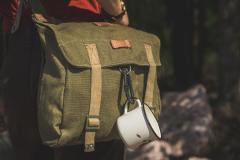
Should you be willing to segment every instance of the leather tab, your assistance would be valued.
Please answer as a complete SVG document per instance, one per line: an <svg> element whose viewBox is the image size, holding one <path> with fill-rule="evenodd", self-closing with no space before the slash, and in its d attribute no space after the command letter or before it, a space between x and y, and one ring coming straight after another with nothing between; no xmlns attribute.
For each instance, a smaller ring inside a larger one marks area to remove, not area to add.
<svg viewBox="0 0 240 160"><path fill-rule="evenodd" d="M105 27L114 25L112 23L104 22L94 22L95 25L101 27Z"/></svg>
<svg viewBox="0 0 240 160"><path fill-rule="evenodd" d="M38 21L46 23L48 22L47 18L45 17L41 14L35 13L34 15L33 13L34 18Z"/></svg>
<svg viewBox="0 0 240 160"><path fill-rule="evenodd" d="M127 40L111 40L111 44L112 48L116 49L121 48L131 48L131 45L129 41Z"/></svg>
<svg viewBox="0 0 240 160"><path fill-rule="evenodd" d="M45 23L58 24L62 23L62 21L53 17L45 16L41 14L33 14L33 17L38 21Z"/></svg>

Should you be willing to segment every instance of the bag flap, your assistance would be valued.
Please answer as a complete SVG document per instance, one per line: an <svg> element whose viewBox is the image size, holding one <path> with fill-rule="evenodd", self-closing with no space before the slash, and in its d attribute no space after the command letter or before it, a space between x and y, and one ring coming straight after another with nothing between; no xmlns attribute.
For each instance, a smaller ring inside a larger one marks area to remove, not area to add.
<svg viewBox="0 0 240 160"><path fill-rule="evenodd" d="M37 25L46 32L45 36L53 36L57 43L46 43L47 47L52 47L48 45L58 45L51 48L59 48L54 50L54 52L60 52L71 65L77 67L90 67L90 64L87 52L86 45L89 44L96 44L102 66L104 67L121 65L128 64L138 65L142 66L149 65L146 54L146 51L144 45L145 44L151 45L155 62L159 66L161 65L160 58L160 40L154 35L131 28L114 24L115 25L97 25L93 23L62 23L58 25L46 23L41 23Z"/></svg>

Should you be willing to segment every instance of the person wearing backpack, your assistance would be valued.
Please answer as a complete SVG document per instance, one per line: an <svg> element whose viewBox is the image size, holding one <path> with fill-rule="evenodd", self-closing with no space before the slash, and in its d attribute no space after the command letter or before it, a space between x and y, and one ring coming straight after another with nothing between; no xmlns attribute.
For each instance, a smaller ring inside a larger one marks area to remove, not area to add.
<svg viewBox="0 0 240 160"><path fill-rule="evenodd" d="M9 33L7 48L7 52L1 69L1 90L3 90L3 94L4 104L7 116L7 123L10 136L15 153L15 159L18 160L72 160L76 159L81 160L104 160L111 159L122 160L124 149L122 142L118 141L114 141L99 143L96 144L96 151L91 153L84 153L83 145L60 148L53 151L49 148L42 145L38 129L36 99L40 68L40 55L42 50L40 46L40 42L34 25L30 16L30 11L27 7L24 9L19 28L14 34L10 34L12 25L14 24L16 17L17 10L19 5L19 0L2 0L0 3L0 15L3 16L3 28L4 32ZM120 1L121 0L67 0L42 0L41 2L49 16L65 21L74 21L78 22L93 21L93 22L102 21L107 18L114 23L125 25L128 25L128 15Z"/></svg>

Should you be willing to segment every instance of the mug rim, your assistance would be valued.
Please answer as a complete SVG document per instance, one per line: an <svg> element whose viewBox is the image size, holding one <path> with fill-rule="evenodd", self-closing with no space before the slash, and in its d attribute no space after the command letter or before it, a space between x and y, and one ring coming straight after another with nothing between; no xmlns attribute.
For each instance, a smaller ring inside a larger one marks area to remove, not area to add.
<svg viewBox="0 0 240 160"><path fill-rule="evenodd" d="M161 136L162 138L161 134L160 125L159 127L158 121L153 112L147 104L143 103L143 105L142 109L144 117L146 120L148 124L148 127L149 125L154 134L158 139L159 140L161 140ZM150 122L148 118L147 119L147 115L146 112L145 107L147 107L153 115L153 116L156 121L157 122L160 133L160 137L158 136Z"/></svg>

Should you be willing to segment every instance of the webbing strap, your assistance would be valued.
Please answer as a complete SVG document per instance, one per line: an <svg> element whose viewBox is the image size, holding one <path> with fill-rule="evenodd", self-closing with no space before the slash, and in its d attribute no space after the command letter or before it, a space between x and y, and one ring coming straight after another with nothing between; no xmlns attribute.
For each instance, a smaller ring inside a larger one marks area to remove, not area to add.
<svg viewBox="0 0 240 160"><path fill-rule="evenodd" d="M25 5L31 6L30 7L32 11L34 16L37 15L46 15L46 13L42 5L39 0L19 0L19 3L16 15L16 18L13 24L11 29L11 33L14 34L18 29L19 28L22 15L24 6Z"/></svg>
<svg viewBox="0 0 240 160"><path fill-rule="evenodd" d="M95 44L86 44L86 48L88 52L89 57L91 66L91 94L90 103L89 114L87 118L86 126L85 141L85 152L91 152L95 150L95 138L96 132L100 127L100 120L99 118L101 101L102 87L102 76L100 60L98 54L97 48Z"/></svg>
<svg viewBox="0 0 240 160"><path fill-rule="evenodd" d="M153 104L154 91L154 87L156 76L157 70L157 66L154 59L151 45L145 44L144 47L145 45L146 54L149 65L149 69L147 83L145 95L145 99L144 101L152 110L153 111L154 111Z"/></svg>
<svg viewBox="0 0 240 160"><path fill-rule="evenodd" d="M16 32L18 29L20 25L21 18L23 10L23 8L24 0L20 0L19 3L16 15L16 18L12 26L11 31L12 34Z"/></svg>

